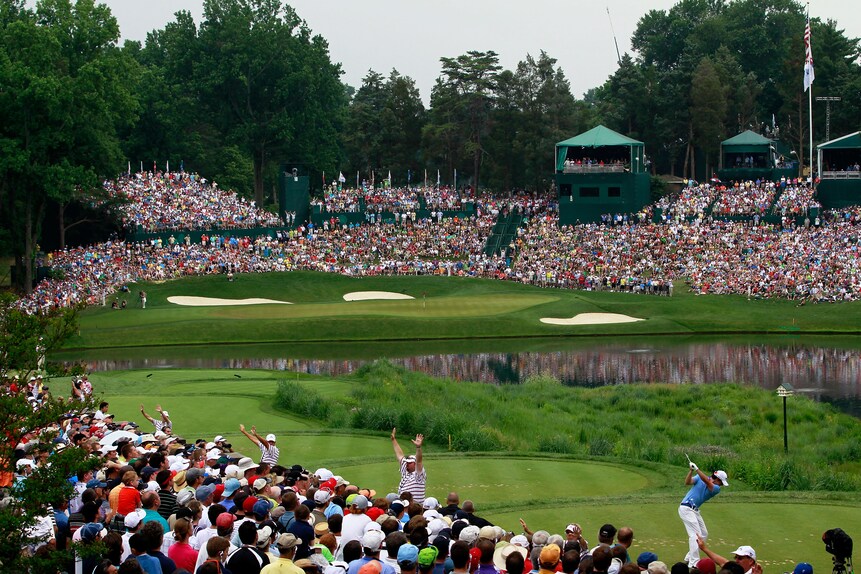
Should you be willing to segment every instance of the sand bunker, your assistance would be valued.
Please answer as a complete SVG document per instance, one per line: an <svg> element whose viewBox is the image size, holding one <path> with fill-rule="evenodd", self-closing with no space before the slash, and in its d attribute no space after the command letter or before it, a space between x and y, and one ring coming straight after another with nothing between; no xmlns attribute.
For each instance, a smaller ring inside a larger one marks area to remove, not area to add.
<svg viewBox="0 0 861 574"><path fill-rule="evenodd" d="M183 306L226 306L249 305L272 304L293 304L289 302L260 298L236 299L226 299L205 297L187 296L172 296L167 298L168 302Z"/></svg>
<svg viewBox="0 0 861 574"><path fill-rule="evenodd" d="M608 324L631 323L645 320L621 314L607 313L582 313L570 318L540 318L541 323L556 325L587 325Z"/></svg>
<svg viewBox="0 0 861 574"><path fill-rule="evenodd" d="M356 301L379 300L409 300L414 299L414 297L404 294L392 292L380 291L364 291L362 292L353 292L345 294L343 297L345 301Z"/></svg>

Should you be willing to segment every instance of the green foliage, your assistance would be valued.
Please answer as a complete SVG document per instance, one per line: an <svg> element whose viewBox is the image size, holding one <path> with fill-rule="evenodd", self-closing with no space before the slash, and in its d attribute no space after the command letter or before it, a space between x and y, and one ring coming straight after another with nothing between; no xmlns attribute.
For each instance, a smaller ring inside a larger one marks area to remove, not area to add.
<svg viewBox="0 0 861 574"><path fill-rule="evenodd" d="M377 181L391 172L394 185L403 185L407 183L407 171L412 170L412 183L423 180L423 174L419 175L419 159L416 154L421 147L422 130L426 121L426 112L414 80L393 70L387 79L380 74L370 70L354 97L349 108L344 137L344 149L349 162L348 173L359 171L369 180L371 170L378 171Z"/></svg>
<svg viewBox="0 0 861 574"><path fill-rule="evenodd" d="M0 184L0 227L10 231L4 238L20 270L18 287L30 291L33 274L33 261L48 199L63 204L100 187L101 178L115 175L122 158L118 130L133 123L137 113L136 84L138 67L135 61L116 47L119 29L108 8L91 0L41 0L34 11L23 9L5 13L0 25Z"/></svg>
<svg viewBox="0 0 861 574"><path fill-rule="evenodd" d="M70 498L73 489L67 478L81 469L95 467L98 460L83 449L72 448L57 452L53 441L61 432L56 422L70 409L67 403L44 392L40 405L35 411L25 393L10 394L0 393L0 437L0 474L15 472L15 448L26 441L36 461L44 460L50 453L50 465L39 465L30 477L14 486L11 492L0 492L0 498L6 498L0 506L0 566L4 572L43 571L41 567L67 558L64 554L50 551L35 564L20 551L31 542L30 529L49 505L57 505ZM24 386L31 373L36 372L44 352L57 349L76 328L76 312L70 309L29 316L13 308L10 295L3 295L0 300L0 380L4 381L16 373ZM76 404L79 409L93 409L93 403Z"/></svg>
<svg viewBox="0 0 861 574"><path fill-rule="evenodd" d="M77 329L77 309L57 309L37 314L25 314L14 306L15 299L10 293L1 293L0 298L0 371L0 378L16 374L23 380L28 379L30 375L38 371L40 362L46 354L57 350Z"/></svg>
<svg viewBox="0 0 861 574"><path fill-rule="evenodd" d="M384 360L362 367L355 375L350 396L322 397L291 382L279 382L277 406L331 425L336 421L349 427L383 432L395 427L405 434L424 433L428 440L461 451L532 451L618 458L626 462L639 461L686 466L686 454L707 470L726 469L732 478L756 490L861 490L861 481L845 462L860 462L857 444L861 444L861 422L797 396L792 402L790 419L791 455L774 454L782 449L782 426L773 415L783 408L770 391L734 385L679 386L667 385L623 385L590 389L564 387L550 376L533 377L522 385L497 386L437 379L397 368Z"/></svg>

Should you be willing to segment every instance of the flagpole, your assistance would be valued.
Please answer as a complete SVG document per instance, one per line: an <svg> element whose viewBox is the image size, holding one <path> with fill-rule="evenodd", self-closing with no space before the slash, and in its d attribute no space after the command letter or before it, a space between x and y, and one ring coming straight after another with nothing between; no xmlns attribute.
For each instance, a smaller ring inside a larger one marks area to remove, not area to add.
<svg viewBox="0 0 861 574"><path fill-rule="evenodd" d="M809 101L809 109L808 113L809 119L809 156L810 178L811 187L815 181L814 173L813 154L813 118L812 103L813 99L812 92L812 86L815 77L812 53L812 36L810 26L810 3L807 1L807 21L805 31L805 89L808 93Z"/></svg>
<svg viewBox="0 0 861 574"><path fill-rule="evenodd" d="M810 172L810 182L812 188L814 186L815 178L813 159L814 150L813 147L813 118L812 103L813 99L812 92L812 84L808 91L809 97L809 140Z"/></svg>

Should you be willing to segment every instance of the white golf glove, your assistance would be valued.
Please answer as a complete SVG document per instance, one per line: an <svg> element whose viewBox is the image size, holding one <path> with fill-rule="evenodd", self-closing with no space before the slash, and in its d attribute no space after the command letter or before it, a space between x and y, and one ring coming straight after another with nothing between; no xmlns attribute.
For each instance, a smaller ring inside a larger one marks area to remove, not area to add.
<svg viewBox="0 0 861 574"><path fill-rule="evenodd" d="M698 467L695 463L691 462L690 463L690 469L695 472L698 471Z"/></svg>

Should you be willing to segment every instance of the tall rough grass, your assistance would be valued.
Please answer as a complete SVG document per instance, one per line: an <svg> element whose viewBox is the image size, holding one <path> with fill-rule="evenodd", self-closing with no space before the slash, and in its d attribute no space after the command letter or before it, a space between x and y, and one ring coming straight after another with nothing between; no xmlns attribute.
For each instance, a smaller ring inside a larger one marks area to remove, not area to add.
<svg viewBox="0 0 861 574"><path fill-rule="evenodd" d="M295 382L280 382L277 397L279 407L321 421L331 427L387 431L396 426L404 435L421 432L429 441L460 451L537 451L585 456L615 457L627 461L645 461L685 466L687 454L704 469L726 469L730 476L758 490L861 490L861 478L855 470L861 465L861 422L800 396L792 399L789 407L790 455L783 454L782 403L769 391L736 385L621 385L588 389L567 387L550 375L539 375L522 384L502 386L437 379L380 361L363 367L355 375L355 383L348 397L325 398Z"/></svg>

